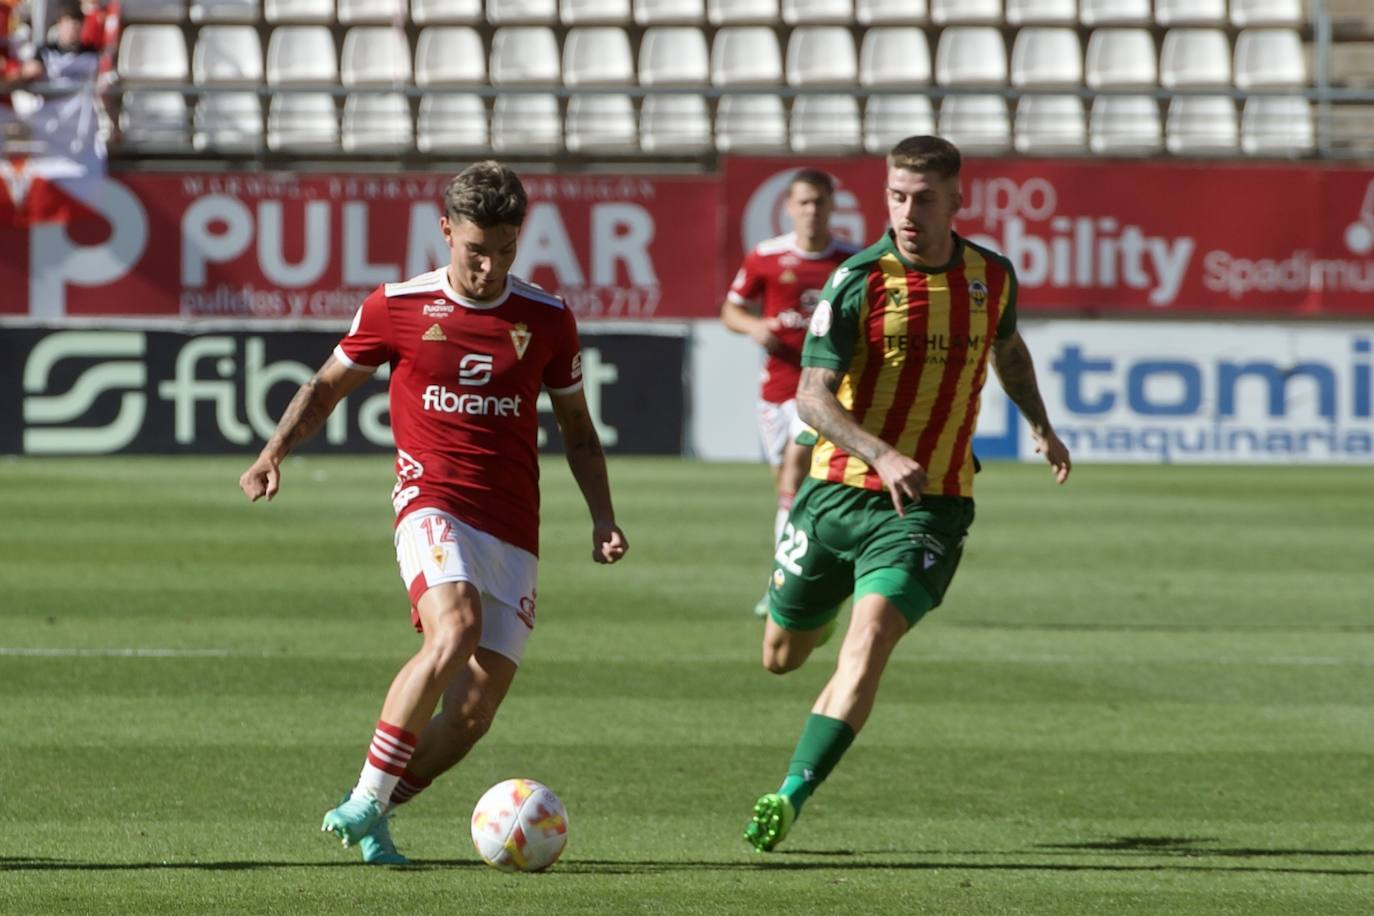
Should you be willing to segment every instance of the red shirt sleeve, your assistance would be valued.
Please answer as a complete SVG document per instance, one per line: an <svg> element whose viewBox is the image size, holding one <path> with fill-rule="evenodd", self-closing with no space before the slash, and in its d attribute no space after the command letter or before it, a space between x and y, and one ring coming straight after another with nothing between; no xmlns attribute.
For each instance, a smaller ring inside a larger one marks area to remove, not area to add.
<svg viewBox="0 0 1374 916"><path fill-rule="evenodd" d="M745 258L731 285L727 297L728 301L738 304L746 304L761 303L764 292L765 277L762 271L762 261L755 252L750 252Z"/></svg>
<svg viewBox="0 0 1374 916"><path fill-rule="evenodd" d="M374 369L385 363L389 363L396 353L392 341L391 327L384 287L380 287L366 298L355 314L351 328L335 349L335 356L352 368L363 369Z"/></svg>
<svg viewBox="0 0 1374 916"><path fill-rule="evenodd" d="M582 376L580 344L575 316L570 308L564 307L560 312L560 322L557 340L552 356L544 371L543 380L544 387L554 394L569 394L581 388Z"/></svg>

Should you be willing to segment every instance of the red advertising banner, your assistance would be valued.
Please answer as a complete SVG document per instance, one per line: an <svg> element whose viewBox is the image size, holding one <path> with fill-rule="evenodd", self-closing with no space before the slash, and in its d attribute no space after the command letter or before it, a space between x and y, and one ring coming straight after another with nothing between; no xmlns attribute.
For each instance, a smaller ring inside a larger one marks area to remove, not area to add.
<svg viewBox="0 0 1374 916"><path fill-rule="evenodd" d="M1331 167L1177 163L969 159L962 173L964 205L955 224L959 232L1006 254L1018 269L1023 309L1080 313L1199 313L1305 317L1374 316L1374 170ZM885 167L881 157L837 159L729 158L724 166L726 262L736 262L750 245L788 230L782 207L789 174L802 164L824 168L838 179L834 230L856 241L869 242L886 230Z"/></svg>
<svg viewBox="0 0 1374 916"><path fill-rule="evenodd" d="M172 318L344 318L352 315L362 298L380 283L405 279L447 262L449 256L439 229L442 192L448 176L141 174L113 176L84 200L101 219L0 228L0 314L53 318L80 316L162 316ZM715 265L719 254L720 183L714 176L531 176L524 180L531 201L515 270L565 297L581 317L608 318L676 317L716 313L719 303Z"/></svg>
<svg viewBox="0 0 1374 916"><path fill-rule="evenodd" d="M1374 170L1290 165L971 159L965 163L959 232L1004 252L1018 268L1024 310L1079 314L1195 314L1306 317L1374 317ZM344 318L376 284L413 276L448 260L438 225L445 175L137 174L107 178L80 197L94 218L0 227L0 314L50 319L89 316L161 316L171 318ZM819 159L730 157L719 176L527 176L531 205L515 270L565 297L582 318L704 318L716 316L727 284L748 246L789 229L781 207L791 171L805 164L825 168L839 179L834 230L856 241L872 241L886 228L881 157ZM27 188L20 175L7 175L0 196Z"/></svg>

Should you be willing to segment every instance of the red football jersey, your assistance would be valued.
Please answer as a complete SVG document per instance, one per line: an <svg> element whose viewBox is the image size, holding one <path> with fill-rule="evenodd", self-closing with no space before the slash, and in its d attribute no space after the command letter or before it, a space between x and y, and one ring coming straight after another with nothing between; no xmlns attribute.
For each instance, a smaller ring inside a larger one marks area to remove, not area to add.
<svg viewBox="0 0 1374 916"><path fill-rule="evenodd" d="M393 503L398 520L418 508L438 508L479 529L537 555L539 503L537 448L537 400L542 387L556 394L575 393L581 386L581 356L575 317L558 297L511 275L502 296L482 303L460 297L450 286L443 267L402 283L385 284L365 299L334 355L350 367L367 369L390 364L389 396L391 425L398 450Z"/></svg>
<svg viewBox="0 0 1374 916"><path fill-rule="evenodd" d="M758 307L763 318L777 318L780 326L773 331L782 345L778 353L768 355L763 372L761 398L773 404L793 400L800 377L800 358L810 318L829 274L860 248L834 236L822 252L807 252L800 249L793 233L760 242L746 257L727 294L728 302Z"/></svg>

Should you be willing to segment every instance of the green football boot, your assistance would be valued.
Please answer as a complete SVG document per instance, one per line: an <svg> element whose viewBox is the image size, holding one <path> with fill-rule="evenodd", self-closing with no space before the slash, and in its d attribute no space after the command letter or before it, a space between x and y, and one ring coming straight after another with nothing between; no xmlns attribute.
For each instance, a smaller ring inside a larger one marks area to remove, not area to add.
<svg viewBox="0 0 1374 916"><path fill-rule="evenodd" d="M769 852L785 838L796 817L795 809L791 801L785 796L775 793L770 793L761 797L754 806L751 821L747 824L743 838L759 852Z"/></svg>
<svg viewBox="0 0 1374 916"><path fill-rule="evenodd" d="M397 851L389 831L389 825L392 815L388 814L378 819L369 831L364 835L359 843L364 864L372 865L408 865L411 861Z"/></svg>
<svg viewBox="0 0 1374 916"><path fill-rule="evenodd" d="M382 813L376 799L370 796L359 798L349 798L324 815L321 831L331 832L340 837L344 846L349 847L362 840L382 818Z"/></svg>

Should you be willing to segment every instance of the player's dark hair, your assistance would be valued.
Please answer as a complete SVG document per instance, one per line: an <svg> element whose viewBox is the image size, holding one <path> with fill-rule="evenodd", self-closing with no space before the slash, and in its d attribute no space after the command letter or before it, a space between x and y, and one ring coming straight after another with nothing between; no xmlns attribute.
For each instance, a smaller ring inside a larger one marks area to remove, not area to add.
<svg viewBox="0 0 1374 916"><path fill-rule="evenodd" d="M795 173L789 185L789 190L797 184L805 184L829 197L834 197L834 183L832 177L822 170L810 168L804 168Z"/></svg>
<svg viewBox="0 0 1374 916"><path fill-rule="evenodd" d="M956 146L943 138L926 135L908 137L898 142L887 155L888 168L898 168L913 172L933 172L946 179L957 178L961 168L961 154Z"/></svg>
<svg viewBox="0 0 1374 916"><path fill-rule="evenodd" d="M84 15L79 4L75 3L63 3L57 10L56 14L53 18L53 22L66 18L74 19L80 22L84 22Z"/></svg>
<svg viewBox="0 0 1374 916"><path fill-rule="evenodd" d="M527 210L527 196L522 184L513 170L493 160L486 160L469 166L451 180L444 190L444 202L446 217L452 222L464 219L484 228L500 225L522 226Z"/></svg>

